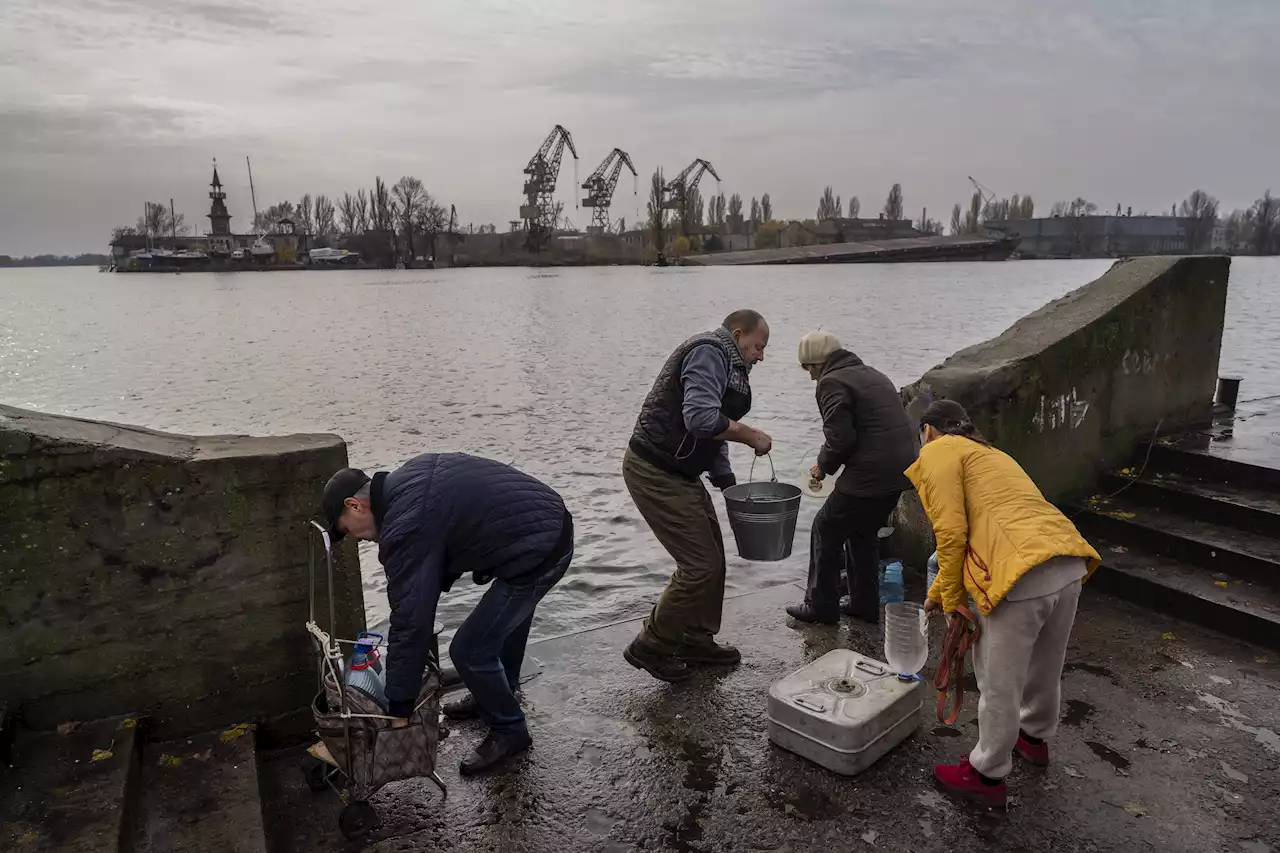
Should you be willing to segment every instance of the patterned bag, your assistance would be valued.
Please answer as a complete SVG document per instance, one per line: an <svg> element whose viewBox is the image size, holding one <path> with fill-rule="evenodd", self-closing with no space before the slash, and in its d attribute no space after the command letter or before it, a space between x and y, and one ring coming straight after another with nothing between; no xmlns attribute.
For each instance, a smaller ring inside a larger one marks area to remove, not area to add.
<svg viewBox="0 0 1280 853"><path fill-rule="evenodd" d="M439 676L433 671L424 682L408 726L392 729L390 719L377 718L386 714L370 696L343 684L350 718L343 718L338 701L337 684L331 674L325 676L325 691L316 695L313 712L320 736L339 768L347 775L354 801L366 800L387 783L409 778L432 777L435 771L441 713Z"/></svg>

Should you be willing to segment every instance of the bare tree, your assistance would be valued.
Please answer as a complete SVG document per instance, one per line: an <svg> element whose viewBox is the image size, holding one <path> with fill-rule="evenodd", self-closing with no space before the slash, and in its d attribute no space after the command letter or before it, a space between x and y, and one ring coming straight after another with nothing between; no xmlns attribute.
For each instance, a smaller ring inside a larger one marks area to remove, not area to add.
<svg viewBox="0 0 1280 853"><path fill-rule="evenodd" d="M761 220L761 208L758 200L754 196L751 201L750 212L750 221L758 224Z"/></svg>
<svg viewBox="0 0 1280 853"><path fill-rule="evenodd" d="M313 203L310 194L304 194L296 209L296 222L302 234L310 235L314 233Z"/></svg>
<svg viewBox="0 0 1280 853"><path fill-rule="evenodd" d="M903 220L905 212L904 198L902 188L900 183L895 183L892 187L887 197L883 210L884 218L888 220Z"/></svg>
<svg viewBox="0 0 1280 853"><path fill-rule="evenodd" d="M742 215L743 209L743 201L740 194L734 192L728 202L728 215L736 217Z"/></svg>
<svg viewBox="0 0 1280 853"><path fill-rule="evenodd" d="M315 234L322 245L327 245L337 232L335 217L335 207L326 195L320 194L315 197L314 208Z"/></svg>
<svg viewBox="0 0 1280 853"><path fill-rule="evenodd" d="M944 233L944 227L942 222L928 217L926 211L922 211L922 216L915 226L921 233L928 235L940 235Z"/></svg>
<svg viewBox="0 0 1280 853"><path fill-rule="evenodd" d="M963 225L962 233L969 234L976 234L981 231L983 200L980 192L975 192L972 196L970 202L969 207L965 214Z"/></svg>
<svg viewBox="0 0 1280 853"><path fill-rule="evenodd" d="M341 234L352 236L361 234L364 230L362 222L363 217L359 201L363 199L361 190L361 197L353 196L349 193L344 193L343 197L338 204L338 217Z"/></svg>
<svg viewBox="0 0 1280 853"><path fill-rule="evenodd" d="M833 189L830 185L826 185L818 203L816 219L820 221L839 218L842 212L842 206L838 197L834 194Z"/></svg>
<svg viewBox="0 0 1280 853"><path fill-rule="evenodd" d="M1248 210L1235 210L1225 218L1225 234L1228 253L1237 254L1248 250L1251 246L1253 238L1254 228L1253 216L1254 212L1252 208Z"/></svg>
<svg viewBox="0 0 1280 853"><path fill-rule="evenodd" d="M860 212L860 200L855 194L849 198L848 207L848 217L851 219L855 219L859 218Z"/></svg>
<svg viewBox="0 0 1280 853"><path fill-rule="evenodd" d="M448 228L448 214L443 205L439 203L427 192L423 189L422 198L418 204L413 221L413 226L424 235L430 245L431 258L435 259L438 236Z"/></svg>
<svg viewBox="0 0 1280 853"><path fill-rule="evenodd" d="M950 234L955 235L963 233L962 209L958 203L953 206L950 223Z"/></svg>
<svg viewBox="0 0 1280 853"><path fill-rule="evenodd" d="M1201 189L1196 189L1181 204L1180 215L1189 221L1185 224L1188 252L1199 252L1208 249L1211 242L1213 231L1216 225L1219 206L1219 201Z"/></svg>
<svg viewBox="0 0 1280 853"><path fill-rule="evenodd" d="M375 186L370 195L370 219L374 230L383 231L392 231L393 220L392 209L392 199L384 181L379 177L375 177Z"/></svg>
<svg viewBox="0 0 1280 853"><path fill-rule="evenodd" d="M400 226L406 242L407 256L406 261L411 262L416 256L414 248L414 233L415 224L421 213L421 207L426 199L426 191L420 179L412 176L403 176L392 189Z"/></svg>
<svg viewBox="0 0 1280 853"><path fill-rule="evenodd" d="M773 211L770 194L766 193L761 197L760 210L762 220L766 222L773 220Z"/></svg>
<svg viewBox="0 0 1280 853"><path fill-rule="evenodd" d="M1068 217L1077 218L1094 215L1097 211L1097 205L1082 198L1078 197L1074 200L1069 202L1065 201L1056 202L1051 209L1051 217Z"/></svg>
<svg viewBox="0 0 1280 853"><path fill-rule="evenodd" d="M294 204L288 201L274 203L258 213L254 221L254 230L258 233L280 233L283 227L280 223L286 220L295 221L296 211Z"/></svg>
<svg viewBox="0 0 1280 853"><path fill-rule="evenodd" d="M139 234L151 237L169 237L175 235L184 236L188 234L189 230L185 222L185 215L180 213L172 214L169 204L162 202L146 202L144 206L144 215L138 219L133 232Z"/></svg>
<svg viewBox="0 0 1280 853"><path fill-rule="evenodd" d="M1256 201L1252 209L1253 248L1257 255L1275 255L1280 248L1280 200L1273 197L1269 189Z"/></svg>
<svg viewBox="0 0 1280 853"><path fill-rule="evenodd" d="M666 210L663 205L665 180L662 169L658 167L652 175L649 200L647 205L648 219L648 227L651 243L656 252L662 252L665 245Z"/></svg>

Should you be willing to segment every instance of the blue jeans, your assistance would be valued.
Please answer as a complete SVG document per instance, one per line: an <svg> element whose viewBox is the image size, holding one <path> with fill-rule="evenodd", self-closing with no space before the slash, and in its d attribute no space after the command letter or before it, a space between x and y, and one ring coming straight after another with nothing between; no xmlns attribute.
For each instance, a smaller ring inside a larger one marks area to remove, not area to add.
<svg viewBox="0 0 1280 853"><path fill-rule="evenodd" d="M500 733L524 731L526 726L524 714L514 694L519 685L520 671L535 609L542 598L566 573L573 555L572 549L550 569L524 583L514 583L495 578L476 606L454 635L450 647L450 657L461 679L476 701L480 715L494 732Z"/></svg>

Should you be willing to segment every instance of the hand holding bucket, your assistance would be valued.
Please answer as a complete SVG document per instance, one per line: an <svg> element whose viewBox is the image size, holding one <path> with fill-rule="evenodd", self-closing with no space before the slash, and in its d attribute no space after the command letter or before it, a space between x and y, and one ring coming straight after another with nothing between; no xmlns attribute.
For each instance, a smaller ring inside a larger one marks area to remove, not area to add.
<svg viewBox="0 0 1280 853"><path fill-rule="evenodd" d="M773 562L785 559L791 555L802 489L794 485L778 482L772 460L770 455L771 477L769 481L754 481L754 458L747 483L729 487L723 490L731 528L741 557L750 561Z"/></svg>

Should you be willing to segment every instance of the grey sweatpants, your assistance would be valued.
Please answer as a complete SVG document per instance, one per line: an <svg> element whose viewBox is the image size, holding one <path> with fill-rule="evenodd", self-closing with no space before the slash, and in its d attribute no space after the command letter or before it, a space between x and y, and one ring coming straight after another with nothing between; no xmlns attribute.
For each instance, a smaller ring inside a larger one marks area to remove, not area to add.
<svg viewBox="0 0 1280 853"><path fill-rule="evenodd" d="M973 650L973 662L980 696L978 713L979 741L970 754L970 763L979 773L991 778L1003 778L1012 770L1012 756L1020 728L1033 738L1050 739L1057 731L1060 709L1062 668L1082 586L1078 580L1051 594L1023 600L1002 600L987 617L978 614L982 634Z"/></svg>

